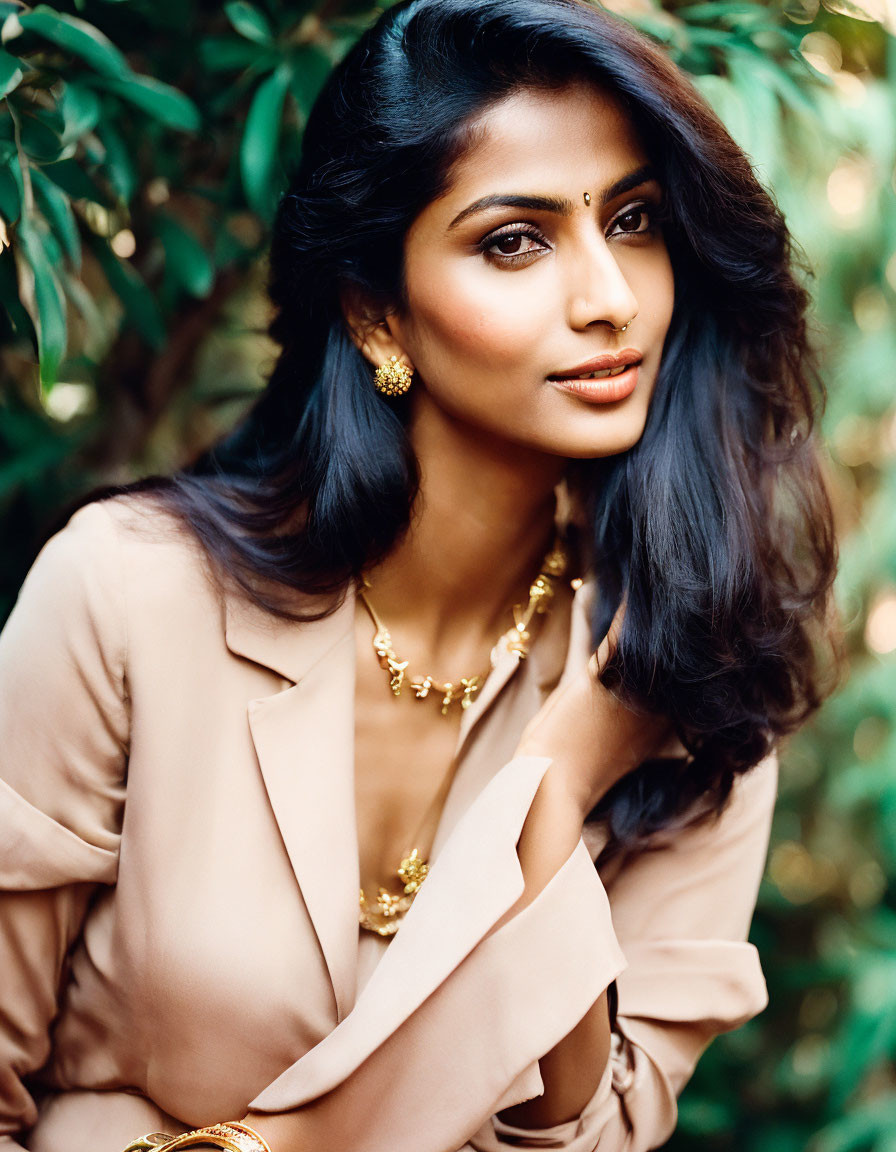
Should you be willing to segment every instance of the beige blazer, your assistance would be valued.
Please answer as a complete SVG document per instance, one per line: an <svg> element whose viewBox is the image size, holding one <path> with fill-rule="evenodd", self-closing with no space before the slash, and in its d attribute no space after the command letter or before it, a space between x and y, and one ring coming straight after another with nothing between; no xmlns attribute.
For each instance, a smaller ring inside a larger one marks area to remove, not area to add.
<svg viewBox="0 0 896 1152"><path fill-rule="evenodd" d="M259 1111L307 1110L325 1152L495 1152L509 1146L593 1151L650 1149L674 1128L677 1095L710 1037L760 1012L767 999L756 953L746 938L765 855L777 776L771 760L744 778L720 821L676 828L598 873L592 863L605 840L600 825L588 826L576 849L532 904L493 932L524 889L515 844L548 759L513 757L521 729L556 683L567 659L585 660L588 644L581 593L563 592L524 664L498 650L488 683L462 720L456 772L431 853L432 871L392 943L358 930L358 863L353 780L354 600L318 623L288 624L215 589L190 534L135 497L87 506L48 544L34 565L0 642L0 1150L118 1152L128 1140L156 1128L174 1132ZM537 1060L563 1038L614 979L620 1001L611 1063L582 1116L548 1131L529 1132L500 1123L494 1113L543 1091Z"/></svg>

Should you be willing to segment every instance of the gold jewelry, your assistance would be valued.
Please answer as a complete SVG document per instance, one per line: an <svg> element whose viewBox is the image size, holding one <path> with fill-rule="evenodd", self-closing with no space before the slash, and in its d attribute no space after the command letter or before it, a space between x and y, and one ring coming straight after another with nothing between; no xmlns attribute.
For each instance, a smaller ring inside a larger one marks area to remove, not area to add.
<svg viewBox="0 0 896 1152"><path fill-rule="evenodd" d="M408 661L399 661L391 646L391 636L380 620L362 587L357 592L376 628L373 645L381 666L388 672L392 693L398 697L407 679L416 698L423 699L433 690L442 696L441 711L444 716L452 703L459 700L463 709L469 707L482 682L482 676L461 678L458 685L439 683L430 675L415 679L407 674ZM428 863L415 846L401 861L397 873L404 890L396 895L380 885L375 903L368 903L363 888L359 888L359 922L361 927L385 937L395 934L429 871ZM502 638L519 662L527 657L532 640L531 627L533 619L548 612L553 600L556 580L566 571L568 557L562 545L557 539L542 563L540 572L529 588L529 598L526 608L516 604L513 609L514 625ZM417 834L422 833L430 814L447 791L452 773L448 772ZM492 653L492 664L500 642L500 638Z"/></svg>
<svg viewBox="0 0 896 1152"><path fill-rule="evenodd" d="M514 626L506 635L507 648L521 661L527 657L531 643L530 625L535 616L547 614L552 606L556 582L565 572L568 561L566 550L560 542L556 540L543 562L540 573L530 587L528 604L524 610L519 604L513 607Z"/></svg>
<svg viewBox="0 0 896 1152"><path fill-rule="evenodd" d="M612 328L612 331L622 333L620 332L625 332L632 322L634 317L621 327L617 328Z"/></svg>
<svg viewBox="0 0 896 1152"><path fill-rule="evenodd" d="M591 195L587 191L583 193L583 199L586 206L590 205L591 201Z"/></svg>
<svg viewBox="0 0 896 1152"><path fill-rule="evenodd" d="M371 906L367 903L363 888L359 889L359 903L360 907L359 922L362 927L383 936L393 935L398 929L401 920L413 901L429 870L428 863L420 857L417 847L403 858L397 872L398 877L404 883L403 893L396 896L380 886L376 903Z"/></svg>
<svg viewBox="0 0 896 1152"><path fill-rule="evenodd" d="M145 1152L149 1149L159 1152L176 1152L176 1150L202 1145L211 1145L226 1152L271 1152L269 1145L255 1130L240 1122L227 1122L193 1130L178 1136L172 1136L161 1133L153 1133L131 1142L122 1152Z"/></svg>
<svg viewBox="0 0 896 1152"><path fill-rule="evenodd" d="M430 674L415 678L407 671L409 661L400 661L392 647L391 635L372 606L363 587L357 592L375 627L373 646L380 664L388 672L390 688L395 696L399 698L407 680L417 699L425 699L432 693L441 696L441 715L447 715L452 703L459 702L464 711L471 705L485 678L479 674L461 678L456 682L439 682ZM529 591L529 601L524 610L520 604L513 607L514 626L506 634L508 647L520 660L527 657L531 640L530 625L534 617L548 612L553 599L555 580L563 574L567 564L567 555L561 544L555 541ZM364 585L370 587L365 578Z"/></svg>
<svg viewBox="0 0 896 1152"><path fill-rule="evenodd" d="M377 368L374 377L374 384L378 391L387 396L395 396L404 395L410 388L414 369L400 361L396 355L392 355L389 359Z"/></svg>
<svg viewBox="0 0 896 1152"><path fill-rule="evenodd" d="M416 699L426 699L432 692L441 696L441 715L447 715L450 705L459 700L463 709L469 708L484 679L479 675L460 678L458 683L436 681L432 675L414 678L407 672L409 661L400 661L392 648L391 635L380 619L362 587L358 592L358 596L370 616L376 630L373 639L373 646L381 666L389 673L391 691L398 698L407 679Z"/></svg>
<svg viewBox="0 0 896 1152"><path fill-rule="evenodd" d="M371 906L367 902L363 888L359 888L359 922L361 927L383 936L390 936L396 933L402 920L429 872L428 862L421 857L418 847L414 847L402 860L396 873L403 886L403 891L396 896L380 885L376 902ZM449 791L457 760L454 759L413 838L422 838L441 810Z"/></svg>

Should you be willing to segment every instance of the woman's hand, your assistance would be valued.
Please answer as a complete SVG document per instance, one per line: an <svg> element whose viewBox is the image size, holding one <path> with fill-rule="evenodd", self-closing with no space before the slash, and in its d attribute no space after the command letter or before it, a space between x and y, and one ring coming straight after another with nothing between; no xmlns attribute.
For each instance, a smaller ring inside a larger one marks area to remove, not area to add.
<svg viewBox="0 0 896 1152"><path fill-rule="evenodd" d="M600 681L599 677L614 652L621 627L624 609L620 608L598 650L581 669L564 675L560 683L525 730L517 750L518 755L549 756L553 762L546 776L546 783L567 792L583 824L590 811L618 780L664 747L672 734L672 725L668 719L634 711L618 700Z"/></svg>

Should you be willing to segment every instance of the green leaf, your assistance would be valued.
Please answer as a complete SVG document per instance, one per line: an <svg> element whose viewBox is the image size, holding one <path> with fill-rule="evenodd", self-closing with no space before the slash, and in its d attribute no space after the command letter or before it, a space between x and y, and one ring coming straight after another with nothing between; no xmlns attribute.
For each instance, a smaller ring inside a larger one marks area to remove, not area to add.
<svg viewBox="0 0 896 1152"><path fill-rule="evenodd" d="M102 165L117 196L125 203L130 203L136 191L138 180L137 173L130 152L124 139L110 118L106 117L102 122L99 132L99 137L105 149L105 155Z"/></svg>
<svg viewBox="0 0 896 1152"><path fill-rule="evenodd" d="M325 52L317 45L310 44L301 46L294 56L291 80L291 90L299 107L307 114L310 110L315 100L332 69L332 62Z"/></svg>
<svg viewBox="0 0 896 1152"><path fill-rule="evenodd" d="M64 121L63 142L68 143L79 140L82 136L96 127L101 115L101 104L96 92L90 87L67 80L58 105Z"/></svg>
<svg viewBox="0 0 896 1152"><path fill-rule="evenodd" d="M201 117L198 109L192 100L173 86L146 75L132 73L124 79L103 80L102 87L126 100L169 127L192 133L197 132L201 124Z"/></svg>
<svg viewBox="0 0 896 1152"><path fill-rule="evenodd" d="M0 97L4 97L18 86L24 74L21 65L21 61L16 57L0 49Z"/></svg>
<svg viewBox="0 0 896 1152"><path fill-rule="evenodd" d="M225 12L235 30L247 39L259 44L270 44L273 39L273 33L267 18L255 7L244 0L231 0L224 5Z"/></svg>
<svg viewBox="0 0 896 1152"><path fill-rule="evenodd" d="M124 77L131 71L125 58L118 48L98 29L82 19L58 12L46 5L39 5L30 11L21 12L18 17L23 28L38 33L65 50L81 58L100 74L111 77Z"/></svg>
<svg viewBox="0 0 896 1152"><path fill-rule="evenodd" d="M69 197L38 168L32 167L31 172L32 184L37 202L44 216L75 268L80 268L81 258L81 248L79 232Z"/></svg>
<svg viewBox="0 0 896 1152"><path fill-rule="evenodd" d="M0 301L12 330L19 339L35 342L36 332L32 319L21 302L16 265L17 261L16 254L10 249L5 249L0 255Z"/></svg>
<svg viewBox="0 0 896 1152"><path fill-rule="evenodd" d="M174 281L191 295L202 298L209 294L214 280L214 268L207 252L194 235L178 221L166 215L159 215L156 225L156 232L165 249L166 269Z"/></svg>
<svg viewBox="0 0 896 1152"><path fill-rule="evenodd" d="M243 69L271 52L269 48L259 49L259 45L229 37L208 37L199 44L199 59L204 70L211 71L225 71Z"/></svg>
<svg viewBox="0 0 896 1152"><path fill-rule="evenodd" d="M27 218L23 217L19 223L17 233L24 255L34 274L34 302L37 315L32 317L37 331L40 379L42 386L50 387L57 379L59 365L65 352L67 334L64 296L53 269L53 260L49 254L55 246L46 244L50 237L40 235Z"/></svg>
<svg viewBox="0 0 896 1152"><path fill-rule="evenodd" d="M890 1095L857 1106L851 1113L825 1127L813 1142L813 1152L856 1152L867 1147L869 1141L893 1131L896 1120L896 1097Z"/></svg>
<svg viewBox="0 0 896 1152"><path fill-rule="evenodd" d="M742 3L731 3L727 2L714 2L697 4L677 9L675 13L676 17L688 23L695 22L717 22L730 24L740 30L761 23L769 23L767 14L761 8L752 2Z"/></svg>
<svg viewBox="0 0 896 1152"><path fill-rule="evenodd" d="M160 348L166 341L165 326L157 303L152 293L137 271L129 262L119 259L111 249L106 241L98 237L90 237L90 246L108 281L110 287L120 299L124 307L127 320L153 348Z"/></svg>
<svg viewBox="0 0 896 1152"><path fill-rule="evenodd" d="M18 219L21 209L22 198L21 179L18 158L14 151L0 161L0 215L8 223L13 223Z"/></svg>
<svg viewBox="0 0 896 1152"><path fill-rule="evenodd" d="M291 70L288 65L282 64L261 83L256 91L248 114L240 151L240 162L243 187L250 206L266 219L273 210L276 194L274 185L284 99L291 79Z"/></svg>
<svg viewBox="0 0 896 1152"><path fill-rule="evenodd" d="M62 137L64 125L61 117L54 113L34 106L28 107L18 103L18 97L13 97L15 108L20 124L20 137L23 149L28 156L43 163L52 163L60 158L65 148Z"/></svg>
<svg viewBox="0 0 896 1152"><path fill-rule="evenodd" d="M105 197L94 182L78 163L71 159L67 159L43 166L42 170L46 175L74 200L84 199L99 204L105 204Z"/></svg>
<svg viewBox="0 0 896 1152"><path fill-rule="evenodd" d="M729 80L713 74L705 74L694 78L695 84L724 124L734 139L743 145L749 133L751 124L750 108L739 91Z"/></svg>

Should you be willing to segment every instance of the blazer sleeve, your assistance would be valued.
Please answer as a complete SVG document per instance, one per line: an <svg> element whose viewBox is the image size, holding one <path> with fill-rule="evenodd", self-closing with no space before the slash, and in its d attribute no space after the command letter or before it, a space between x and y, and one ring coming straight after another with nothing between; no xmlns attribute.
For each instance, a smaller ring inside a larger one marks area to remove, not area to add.
<svg viewBox="0 0 896 1152"><path fill-rule="evenodd" d="M90 896L98 884L112 884L116 878L128 729L124 674L126 640L116 534L110 515L100 504L78 511L67 527L46 545L30 571L0 639L0 1147L17 1148L14 1139L36 1121L36 1106L27 1086L28 1077L43 1065L51 1051L49 1035L70 947L78 934Z"/></svg>
<svg viewBox="0 0 896 1152"><path fill-rule="evenodd" d="M597 1090L579 1118L553 1128L534 1131L507 1125L496 1116L470 1144L478 1152L493 1152L510 1147L563 1149L569 1152L637 1152L659 1146L672 1134L677 1118L677 1097L690 1077L702 1051L716 1034L737 1027L766 1007L767 995L756 951L746 940L764 866L777 784L777 761L773 756L737 782L730 804L718 820L668 833L626 863L609 889L613 923L627 966L617 979L618 1005L610 1062Z"/></svg>

